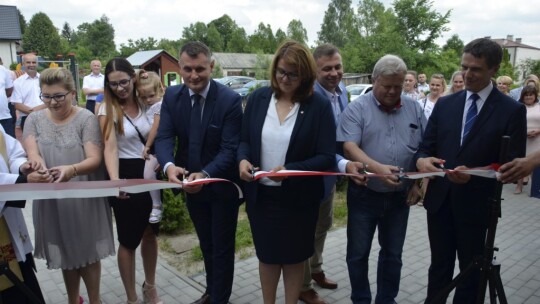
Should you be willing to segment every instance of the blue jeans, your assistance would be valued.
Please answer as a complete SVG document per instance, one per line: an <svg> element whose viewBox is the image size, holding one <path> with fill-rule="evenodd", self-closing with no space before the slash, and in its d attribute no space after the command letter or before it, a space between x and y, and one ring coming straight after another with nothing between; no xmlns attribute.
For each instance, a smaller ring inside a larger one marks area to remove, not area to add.
<svg viewBox="0 0 540 304"><path fill-rule="evenodd" d="M394 298L398 295L402 262L402 254L409 214L409 208L406 204L406 191L399 192L381 193L373 191L365 187L361 187L350 183L348 189L347 197L348 213L347 238L347 262L352 291L351 299L354 304L371 303L371 293L368 275L368 260L375 229L378 228L378 237L380 247L377 272L377 292L375 302L377 304L395 303Z"/></svg>

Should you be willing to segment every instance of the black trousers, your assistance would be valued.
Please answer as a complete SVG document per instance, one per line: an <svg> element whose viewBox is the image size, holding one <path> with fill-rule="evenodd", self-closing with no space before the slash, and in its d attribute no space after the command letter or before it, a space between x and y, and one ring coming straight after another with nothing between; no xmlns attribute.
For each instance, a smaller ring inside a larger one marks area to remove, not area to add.
<svg viewBox="0 0 540 304"><path fill-rule="evenodd" d="M462 272L474 259L474 258L483 254L484 245L487 228L481 221L473 222L469 220L465 220L451 208L450 201L447 199L436 213L428 213L427 217L429 238L431 251L431 263L428 274L428 289L426 303L432 304L437 303L446 303L446 298L439 302L434 302L433 299L442 289L450 283L454 276L454 271L456 255L459 261L459 268ZM479 286L480 271L474 270L461 284L456 287L453 303L460 304L475 303Z"/></svg>

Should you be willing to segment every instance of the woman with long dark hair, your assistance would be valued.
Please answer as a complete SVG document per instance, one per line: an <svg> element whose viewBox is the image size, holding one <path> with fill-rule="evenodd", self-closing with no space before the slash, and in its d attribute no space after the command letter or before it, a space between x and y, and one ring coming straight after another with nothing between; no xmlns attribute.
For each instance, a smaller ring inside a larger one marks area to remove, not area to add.
<svg viewBox="0 0 540 304"><path fill-rule="evenodd" d="M104 102L99 109L98 116L105 144L104 155L107 171L111 180L126 179L143 179L145 162L142 156L147 136L151 128L151 124L145 114L145 106L140 103L136 95L136 75L134 69L128 61L122 58L114 58L108 62L105 68L105 77ZM152 209L152 201L148 192L136 194L122 194L118 197L110 199L116 221L119 245L118 252L118 265L122 281L126 292L128 303L140 303L136 292L135 263L135 251L140 243L145 275L145 280L142 286L142 292L145 303L161 303L155 285L155 275L158 249L157 240L158 224L150 224L147 219Z"/></svg>

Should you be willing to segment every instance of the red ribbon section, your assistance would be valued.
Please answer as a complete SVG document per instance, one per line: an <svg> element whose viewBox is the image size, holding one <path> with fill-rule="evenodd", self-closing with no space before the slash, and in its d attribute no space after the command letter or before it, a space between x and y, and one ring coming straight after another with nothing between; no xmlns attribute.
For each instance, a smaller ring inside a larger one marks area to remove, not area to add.
<svg viewBox="0 0 540 304"><path fill-rule="evenodd" d="M192 185L204 185L216 182L232 182L226 179L214 178L206 178L194 180L189 182L185 180L180 184L162 181L139 179L118 180L110 181L84 181L60 183L32 183L20 184L0 185L0 201L23 200L77 198L118 196L120 192L133 193L138 193L160 189L181 188ZM255 173L254 180L266 177L322 176L357 176L371 178L377 178L389 176L399 176L400 178L415 179L438 176L443 178L446 173L453 170L444 170L436 172L423 173L417 172L404 172L389 174L381 174L367 173L357 174L315 171L282 170L277 172L267 171L259 171ZM487 166L458 171L468 174L488 178L497 178L498 163ZM239 193L239 198L243 198L243 194L239 186L234 183Z"/></svg>

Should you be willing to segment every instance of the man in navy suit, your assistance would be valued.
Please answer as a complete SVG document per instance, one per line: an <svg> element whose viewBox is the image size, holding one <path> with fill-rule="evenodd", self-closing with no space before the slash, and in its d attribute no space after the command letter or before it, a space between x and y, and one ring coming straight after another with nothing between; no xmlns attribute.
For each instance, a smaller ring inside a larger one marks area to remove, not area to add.
<svg viewBox="0 0 540 304"><path fill-rule="evenodd" d="M304 280L299 299L307 304L323 304L327 303L313 288L310 280L314 280L320 287L328 289L335 289L338 287L337 283L327 278L322 268L323 260L322 255L327 233L332 226L333 218L333 200L335 192L336 176L326 176L324 179L324 198L321 203L319 209L319 215L316 228L315 237L314 252L313 256L304 263ZM338 48L331 44L322 44L315 49L313 54L317 67L317 78L314 87L314 91L319 93L326 97L331 106L335 121L338 122L340 115L348 105L348 93L342 81L343 73L343 69L342 58ZM360 162L351 162L345 159L340 155L336 153L336 171L352 173L357 173L362 166ZM365 181L355 180L357 182L362 183Z"/></svg>
<svg viewBox="0 0 540 304"><path fill-rule="evenodd" d="M424 172L441 171L439 164L448 169L458 169L484 166L499 162L499 154L502 136L510 136L508 160L525 155L526 129L526 108L503 94L492 85L491 79L498 71L502 57L502 48L490 39L481 38L472 41L464 47L461 63L466 90L439 99L430 117L422 143L416 157L416 164L419 171ZM452 279L457 254L460 269L463 270L476 257L482 255L488 222L488 208L496 186L496 180L471 176L458 171L448 172L445 178L436 178L430 181L424 200L424 205L427 210L428 232L432 257L428 279L428 289L426 303L445 303L446 299L435 302L434 298ZM457 287L454 298L454 303L474 303L476 299L480 271L476 271Z"/></svg>
<svg viewBox="0 0 540 304"><path fill-rule="evenodd" d="M181 183L184 177L189 181L208 177L228 179L234 181L238 180L236 157L242 118L241 99L238 94L210 78L214 65L209 48L201 42L190 42L181 47L179 63L184 84L170 87L166 91L163 100L160 123L155 145L156 155L170 182ZM210 185L183 187L186 193L187 207L197 233L203 255L206 273L206 291L201 298L193 303L227 303L231 294L234 269L234 251L239 202L237 189L231 183L215 183ZM177 140L178 146L175 155L174 150Z"/></svg>

